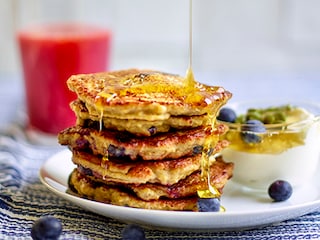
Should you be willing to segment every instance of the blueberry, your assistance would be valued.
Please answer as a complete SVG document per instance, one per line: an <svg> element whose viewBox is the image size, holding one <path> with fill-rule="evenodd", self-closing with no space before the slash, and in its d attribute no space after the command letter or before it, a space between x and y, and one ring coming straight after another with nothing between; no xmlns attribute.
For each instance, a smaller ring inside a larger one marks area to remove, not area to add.
<svg viewBox="0 0 320 240"><path fill-rule="evenodd" d="M247 122L243 125L241 130L244 131L249 131L253 132L262 133L266 131L264 124L261 121L253 119L251 120L245 121Z"/></svg>
<svg viewBox="0 0 320 240"><path fill-rule="evenodd" d="M116 158L124 157L125 155L125 148L121 147L117 147L111 144L108 147L107 152L108 150L108 155L111 157L118 157Z"/></svg>
<svg viewBox="0 0 320 240"><path fill-rule="evenodd" d="M222 108L220 111L218 116L217 117L218 120L226 122L234 123L237 117L235 111L230 108Z"/></svg>
<svg viewBox="0 0 320 240"><path fill-rule="evenodd" d="M94 176L93 171L91 169L83 167L84 166L78 165L78 171L84 175L90 176Z"/></svg>
<svg viewBox="0 0 320 240"><path fill-rule="evenodd" d="M220 210L220 199L218 198L198 198L198 200L197 204L199 212L219 212Z"/></svg>
<svg viewBox="0 0 320 240"><path fill-rule="evenodd" d="M88 149L90 144L88 140L87 140L83 137L78 137L80 138L76 139L75 143L76 145L76 149Z"/></svg>
<svg viewBox="0 0 320 240"><path fill-rule="evenodd" d="M241 128L241 137L244 142L249 143L257 143L261 142L261 137L254 133L262 133L266 132L266 129L264 125L261 121L257 120L248 120Z"/></svg>
<svg viewBox="0 0 320 240"><path fill-rule="evenodd" d="M151 136L156 134L157 132L157 128L153 126L148 129L148 130Z"/></svg>
<svg viewBox="0 0 320 240"><path fill-rule="evenodd" d="M127 224L122 231L122 240L144 240L146 239L144 230L139 226L135 224Z"/></svg>
<svg viewBox="0 0 320 240"><path fill-rule="evenodd" d="M274 182L273 182L268 189L268 193L271 198L276 202L284 201L290 198L292 194L293 190L291 185L289 182L282 180L278 180Z"/></svg>
<svg viewBox="0 0 320 240"><path fill-rule="evenodd" d="M201 153L202 153L203 149L203 146L199 145L197 145L193 147L193 154L195 155Z"/></svg>
<svg viewBox="0 0 320 240"><path fill-rule="evenodd" d="M31 230L31 236L33 240L54 240L58 239L62 232L62 225L60 221L56 218L52 216L46 216L40 218L36 221L34 223Z"/></svg>

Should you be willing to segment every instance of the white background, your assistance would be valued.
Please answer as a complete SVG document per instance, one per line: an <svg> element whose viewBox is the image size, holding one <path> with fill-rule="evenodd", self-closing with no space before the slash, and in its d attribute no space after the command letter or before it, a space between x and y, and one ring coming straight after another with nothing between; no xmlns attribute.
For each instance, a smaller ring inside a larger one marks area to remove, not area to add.
<svg viewBox="0 0 320 240"><path fill-rule="evenodd" d="M291 71L302 70L311 71L319 69L320 63L320 1L311 0L193 0L194 67L196 71L206 72ZM112 64L111 68L116 69L127 67L151 67L163 70L184 72L188 62L188 0L0 0L0 31L1 35L0 46L0 72L16 73L21 69L15 39L15 34L18 29L33 23L64 21L79 21L93 23L107 27L113 31Z"/></svg>

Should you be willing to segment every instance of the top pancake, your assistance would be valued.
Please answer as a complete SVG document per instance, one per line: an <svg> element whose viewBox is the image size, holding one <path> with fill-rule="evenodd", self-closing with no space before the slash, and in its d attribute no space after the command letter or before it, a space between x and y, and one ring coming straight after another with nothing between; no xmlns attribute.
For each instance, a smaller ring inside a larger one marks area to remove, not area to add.
<svg viewBox="0 0 320 240"><path fill-rule="evenodd" d="M231 97L231 93L220 87L212 86L196 83L192 89L184 87L184 78L179 76L150 70L129 69L120 71L73 75L67 81L68 87L77 94L79 100L85 103L88 110L89 114L121 119L141 119L149 121L162 120L167 119L171 116L185 115L186 116L200 115L208 113L215 114L222 105Z"/></svg>

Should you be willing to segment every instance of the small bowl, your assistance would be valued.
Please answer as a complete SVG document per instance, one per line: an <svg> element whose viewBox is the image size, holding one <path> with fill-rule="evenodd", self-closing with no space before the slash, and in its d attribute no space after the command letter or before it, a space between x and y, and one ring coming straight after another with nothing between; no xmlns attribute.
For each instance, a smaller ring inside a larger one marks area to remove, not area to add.
<svg viewBox="0 0 320 240"><path fill-rule="evenodd" d="M264 124L265 132L261 133L247 131L243 131L247 126L242 123L232 123L224 122L229 128L228 132L222 137L231 143L222 153L224 160L235 164L234 172L232 180L248 188L265 190L276 180L286 180L294 187L300 186L305 184L311 180L317 170L320 153L320 106L314 103L286 101L248 101L224 106L232 109L238 114L244 114L250 108L265 108L275 106L289 105L305 109L310 114L306 114L303 120L295 121L288 123L268 124ZM255 143L247 143L242 136L245 134L251 134L257 138Z"/></svg>

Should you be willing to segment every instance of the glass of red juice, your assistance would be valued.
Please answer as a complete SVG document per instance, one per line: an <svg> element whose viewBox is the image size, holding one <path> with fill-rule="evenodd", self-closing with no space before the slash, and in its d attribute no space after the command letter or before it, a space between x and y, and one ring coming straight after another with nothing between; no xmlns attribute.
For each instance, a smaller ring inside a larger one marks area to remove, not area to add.
<svg viewBox="0 0 320 240"><path fill-rule="evenodd" d="M106 29L89 25L71 23L69 24L52 24L30 27L24 30L18 31L18 38L24 78L28 124L27 128L37 132L51 135L56 134L65 128L75 124L76 118L69 106L70 102L77 98L75 94L68 89L66 81L72 74L101 72L108 70L109 63L111 32Z"/></svg>

